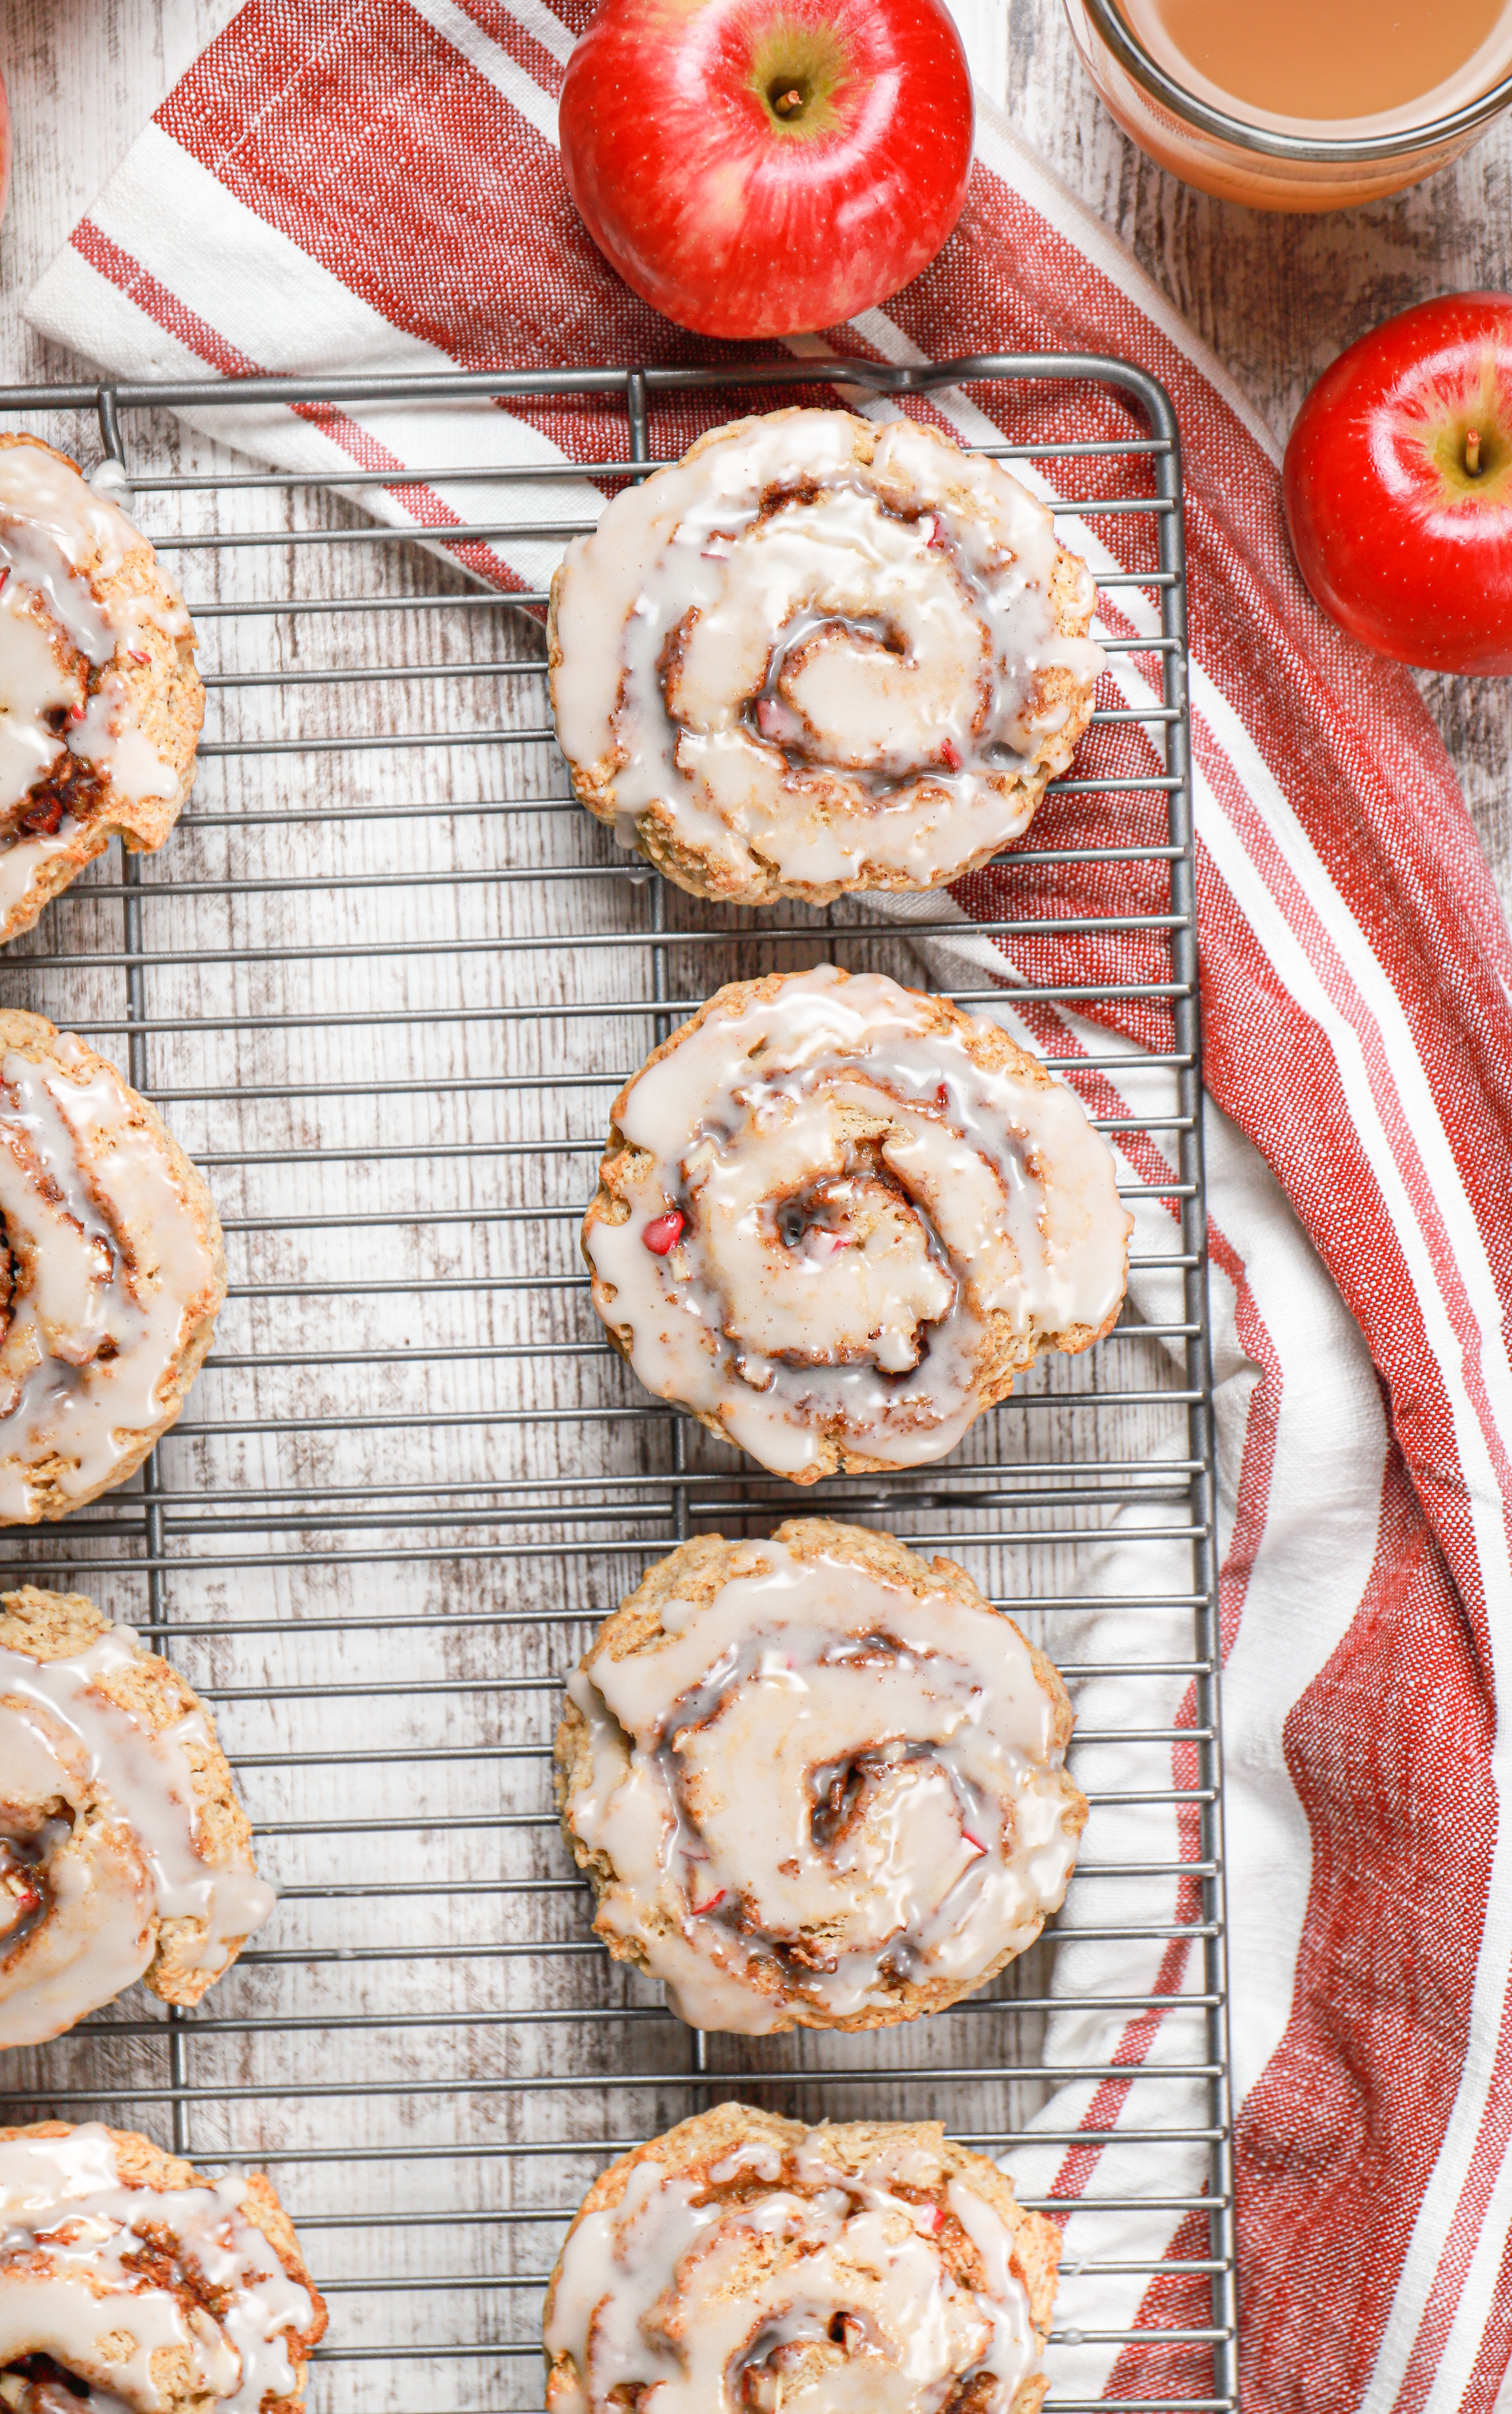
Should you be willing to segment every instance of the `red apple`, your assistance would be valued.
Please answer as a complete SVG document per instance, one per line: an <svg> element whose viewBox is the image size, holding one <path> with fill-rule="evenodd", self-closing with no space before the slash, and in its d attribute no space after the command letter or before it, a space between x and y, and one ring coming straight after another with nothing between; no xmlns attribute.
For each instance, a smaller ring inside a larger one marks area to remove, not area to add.
<svg viewBox="0 0 1512 2414"><path fill-rule="evenodd" d="M838 323L890 295L926 266L947 238L962 208L971 156L974 104L961 40L941 0L606 0L570 58L560 106L561 148L571 192L596 243L632 290L683 327L719 337L773 336Z"/></svg>
<svg viewBox="0 0 1512 2414"><path fill-rule="evenodd" d="M1349 632L1384 655L1422 667L1486 676L1512 673L1512 297L1481 291L1443 297L1409 309L1355 343L1325 373L1305 400L1285 450L1282 490L1288 528L1303 576L1318 603Z"/></svg>

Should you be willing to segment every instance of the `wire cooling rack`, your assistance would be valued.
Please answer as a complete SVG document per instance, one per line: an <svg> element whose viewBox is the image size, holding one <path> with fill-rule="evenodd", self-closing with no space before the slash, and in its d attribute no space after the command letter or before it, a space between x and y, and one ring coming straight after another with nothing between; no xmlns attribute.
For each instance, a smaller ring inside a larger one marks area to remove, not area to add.
<svg viewBox="0 0 1512 2414"><path fill-rule="evenodd" d="M725 2095L806 2117L934 2117L992 2153L1026 2140L1082 2223L1077 2280L1121 2292L1125 2318L1081 2340L1133 2347L1132 2311L1156 2271L1196 2277L1210 2311L1178 2332L1158 2396L1108 2385L1115 2407L1225 2408L1236 2403L1212 1472L1179 459L1171 405L1154 381L1111 362L998 357L919 370L848 362L849 397L965 394L1015 439L993 448L1055 494L1063 535L1085 549L1120 514L1149 539L1134 566L1102 580L1143 596L1151 627L1113 649L1147 666L1153 693L1106 705L1060 794L1106 802L1098 842L1056 851L1036 827L1010 858L1023 886L993 930L1012 949L1056 920L1046 869L1116 856L1130 800L1164 802L1161 841L1120 849L1162 877L1164 912L1068 927L1160 941L1160 976L1122 983L1159 1036L1119 1072L1164 1083L1158 1137L1170 1177L1129 1182L1144 1293L1168 1303L1081 1359L1043 1363L943 1467L791 1492L638 1391L597 1328L574 1240L615 1086L719 981L834 959L985 1005L1002 988L918 924L902 932L856 903L748 914L701 905L647 874L574 805L550 736L540 622L356 507L379 480L252 469L215 438L217 416L251 405L446 404L596 410L614 476L681 449L676 413L715 371L8 391L0 411L92 465L111 455L197 618L210 707L191 807L158 857L107 857L0 960L0 998L82 1030L155 1098L212 1182L228 1234L231 1296L189 1409L135 1484L52 1529L5 1538L11 1576L82 1587L150 1636L212 1700L283 1900L274 1922L198 2013L176 2015L137 1989L63 2040L7 2058L6 2117L107 2118L214 2166L267 2165L295 2216L334 2316L311 2393L325 2414L539 2406L539 2296L566 2219L609 2153ZM679 1537L828 1510L952 1552L1062 1661L1075 1691L1122 1682L1135 1721L1080 1729L1073 1761L1106 1836L1141 1820L1154 1856L1087 1855L1068 1905L1081 1941L1126 1954L1133 1989L1092 1991L1090 2013L1164 2017L1164 2055L1057 2067L1081 2108L1056 2128L1040 2051L1063 2005L1048 1938L979 1998L932 2020L861 2037L703 2038L598 1948L550 1807L549 1752L562 1682L604 1614ZM540 493L567 472L470 469L497 510L447 539L492 541L543 534ZM1058 441L1053 410L1073 390L1101 398L1103 440ZM743 373L738 407L818 374L799 364ZM1091 978L1015 992L1087 1011L1105 991ZM1142 2080L1184 2089L1174 2121L1139 2120ZM1170 2239L1164 2264L1128 2254L1131 2217ZM1153 768L1107 753L1131 722L1153 742ZM1109 1062L1094 1024L1073 1082Z"/></svg>

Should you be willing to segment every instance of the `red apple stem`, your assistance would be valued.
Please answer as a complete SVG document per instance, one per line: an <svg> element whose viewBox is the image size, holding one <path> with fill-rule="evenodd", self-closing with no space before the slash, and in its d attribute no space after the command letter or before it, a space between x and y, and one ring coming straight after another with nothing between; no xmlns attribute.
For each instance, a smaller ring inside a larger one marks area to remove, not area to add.
<svg viewBox="0 0 1512 2414"><path fill-rule="evenodd" d="M1478 476L1480 472L1481 438L1478 430L1473 428L1467 432L1465 446L1465 469L1471 476Z"/></svg>
<svg viewBox="0 0 1512 2414"><path fill-rule="evenodd" d="M777 114L784 119L791 116L802 107L802 92L794 86L774 97L773 106Z"/></svg>

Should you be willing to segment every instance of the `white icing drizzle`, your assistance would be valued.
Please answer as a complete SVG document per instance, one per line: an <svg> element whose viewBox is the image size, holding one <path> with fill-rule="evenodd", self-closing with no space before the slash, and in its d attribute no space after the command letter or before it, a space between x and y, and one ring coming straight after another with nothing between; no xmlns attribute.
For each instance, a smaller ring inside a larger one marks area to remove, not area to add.
<svg viewBox="0 0 1512 2414"><path fill-rule="evenodd" d="M7 923L13 914L36 902L37 911L46 900L42 886L52 860L76 849L86 826L65 812L55 832L22 835L7 842L0 837L0 927Z"/></svg>
<svg viewBox="0 0 1512 2414"><path fill-rule="evenodd" d="M155 625L175 639L190 635L189 617L176 597L102 593L100 581L114 577L146 541L111 501L94 491L77 469L37 444L0 447L0 812L14 813L36 784L52 773L68 752L109 780L119 796L131 803L177 796L182 774L149 740L140 726L126 680L111 664L141 648L143 629ZM27 861L0 871L2 903L18 883L23 894L34 868L32 833L20 833L14 850ZM84 664L103 674L86 693Z"/></svg>
<svg viewBox="0 0 1512 2414"><path fill-rule="evenodd" d="M593 1775L564 1810L573 1836L611 1857L615 1876L600 1891L596 1928L636 1944L679 2015L696 2027L762 2034L812 2009L838 2019L898 2002L898 1981L976 1984L1005 1952L1022 1952L1063 1898L1075 1860L1077 1795L1052 1738L1054 1708L1023 1639L1008 1619L938 1589L922 1598L839 1556L799 1557L778 1539L753 1545L761 1570L731 1579L704 1605L662 1604L663 1640L616 1660L601 1649L570 1679L569 1694L588 1723Z"/></svg>
<svg viewBox="0 0 1512 2414"><path fill-rule="evenodd" d="M983 1406L975 1383L993 1312L1007 1315L1027 1363L1039 1338L1104 1324L1123 1296L1130 1217L1118 1200L1112 1154L1069 1089L977 1066L957 1032L929 1027L926 1001L881 976L846 976L824 966L786 979L774 996L718 1006L662 1059L639 1075L619 1102L619 1128L645 1161L617 1177L631 1211L623 1224L594 1220L584 1231L600 1315L627 1338L631 1365L648 1391L707 1414L770 1470L800 1478L823 1465L823 1437L893 1467L934 1460L951 1450ZM673 1211L686 1220L676 1244L659 1256L644 1235Z"/></svg>
<svg viewBox="0 0 1512 2414"><path fill-rule="evenodd" d="M66 747L53 723L59 717L84 710L85 687L76 661L67 647L59 645L45 615L38 610L36 589L13 573L0 588L0 812L11 812L58 761ZM7 552L5 529L0 525L0 563ZM82 581L67 581L82 589Z"/></svg>
<svg viewBox="0 0 1512 2414"><path fill-rule="evenodd" d="M980 2414L1005 2414L1039 2360L1027 2290L1012 2270L1012 2239L999 2213L959 2175L949 2181L945 2202L985 2261L986 2287L970 2287L952 2272L939 2240L940 2207L895 2193L906 2185L939 2191L941 2164L902 2138L852 2175L828 2160L823 2131L810 2132L761 2194L723 2195L717 2172L706 2180L674 2175L652 2156L633 2168L617 2207L583 2216L565 2244L548 2313L544 2343L557 2362L548 2388L549 2414L611 2414L627 2401L654 2414L935 2414L972 2377Z"/></svg>
<svg viewBox="0 0 1512 2414"><path fill-rule="evenodd" d="M28 2354L44 2354L91 2386L91 2407L154 2414L169 2401L152 2368L158 2351L177 2349L188 2359L192 2393L235 2414L259 2414L265 2398L296 2394L300 2372L285 2333L305 2332L317 2318L310 2292L284 2272L268 2240L245 2214L245 2181L230 2177L177 2190L132 2186L122 2182L111 2138L102 2125L90 2123L60 2138L20 2137L0 2144L0 2373ZM127 2265L150 2230L154 2242L168 2243L178 2266L174 2287L159 2285ZM227 2292L218 2317L195 2297L207 2289Z"/></svg>
<svg viewBox="0 0 1512 2414"><path fill-rule="evenodd" d="M1067 767L1076 734L1067 702L1041 698L1040 674L1060 667L1090 695L1104 659L1094 642L1057 633L1049 587L1060 553L1050 513L1000 465L908 420L882 429L869 465L856 452L877 433L846 411L803 410L736 425L694 455L612 499L594 531L569 546L556 591L555 626L561 660L552 684L559 741L597 811L608 782L624 843L651 812L674 842L704 855L731 894L774 869L781 883L829 888L868 875L926 888L997 849L1028 825L1047 777ZM1078 604L1090 613L1096 590L1081 569Z"/></svg>
<svg viewBox="0 0 1512 2414"><path fill-rule="evenodd" d="M105 1483L140 1436L164 1420L163 1386L186 1341L190 1318L215 1280L215 1259L191 1203L152 1128L132 1123L133 1096L113 1068L104 1065L82 1082L59 1069L84 1062L79 1040L67 1034L52 1043L52 1063L38 1065L16 1049L0 1059L0 1218L11 1255L12 1297L0 1353L0 1522L22 1521L36 1513L31 1470L44 1459L62 1489L79 1498Z"/></svg>
<svg viewBox="0 0 1512 2414"><path fill-rule="evenodd" d="M130 1629L117 1625L81 1652L48 1661L0 1647L0 1836L21 1845L44 1891L44 1915L7 1951L0 1934L0 2046L37 2042L64 2031L138 1978L153 1958L156 1915L201 1923L202 1933L184 1932L178 1956L185 1970L221 1974L244 1939L271 1916L276 1898L239 1844L214 1865L201 1854L200 1807L185 1745L211 1742L203 1714L195 1708L169 1727L154 1730L109 1697L101 1681L149 1656Z"/></svg>

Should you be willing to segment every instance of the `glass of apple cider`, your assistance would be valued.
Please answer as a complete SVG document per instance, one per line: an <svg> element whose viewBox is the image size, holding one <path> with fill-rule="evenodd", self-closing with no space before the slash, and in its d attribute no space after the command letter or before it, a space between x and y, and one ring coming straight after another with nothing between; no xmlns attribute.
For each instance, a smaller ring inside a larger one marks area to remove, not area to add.
<svg viewBox="0 0 1512 2414"><path fill-rule="evenodd" d="M1253 207L1295 212L1341 208L1398 191L1452 161L1512 102L1512 0L1064 0L1074 37L1100 94L1125 130L1156 160L1188 184Z"/></svg>

